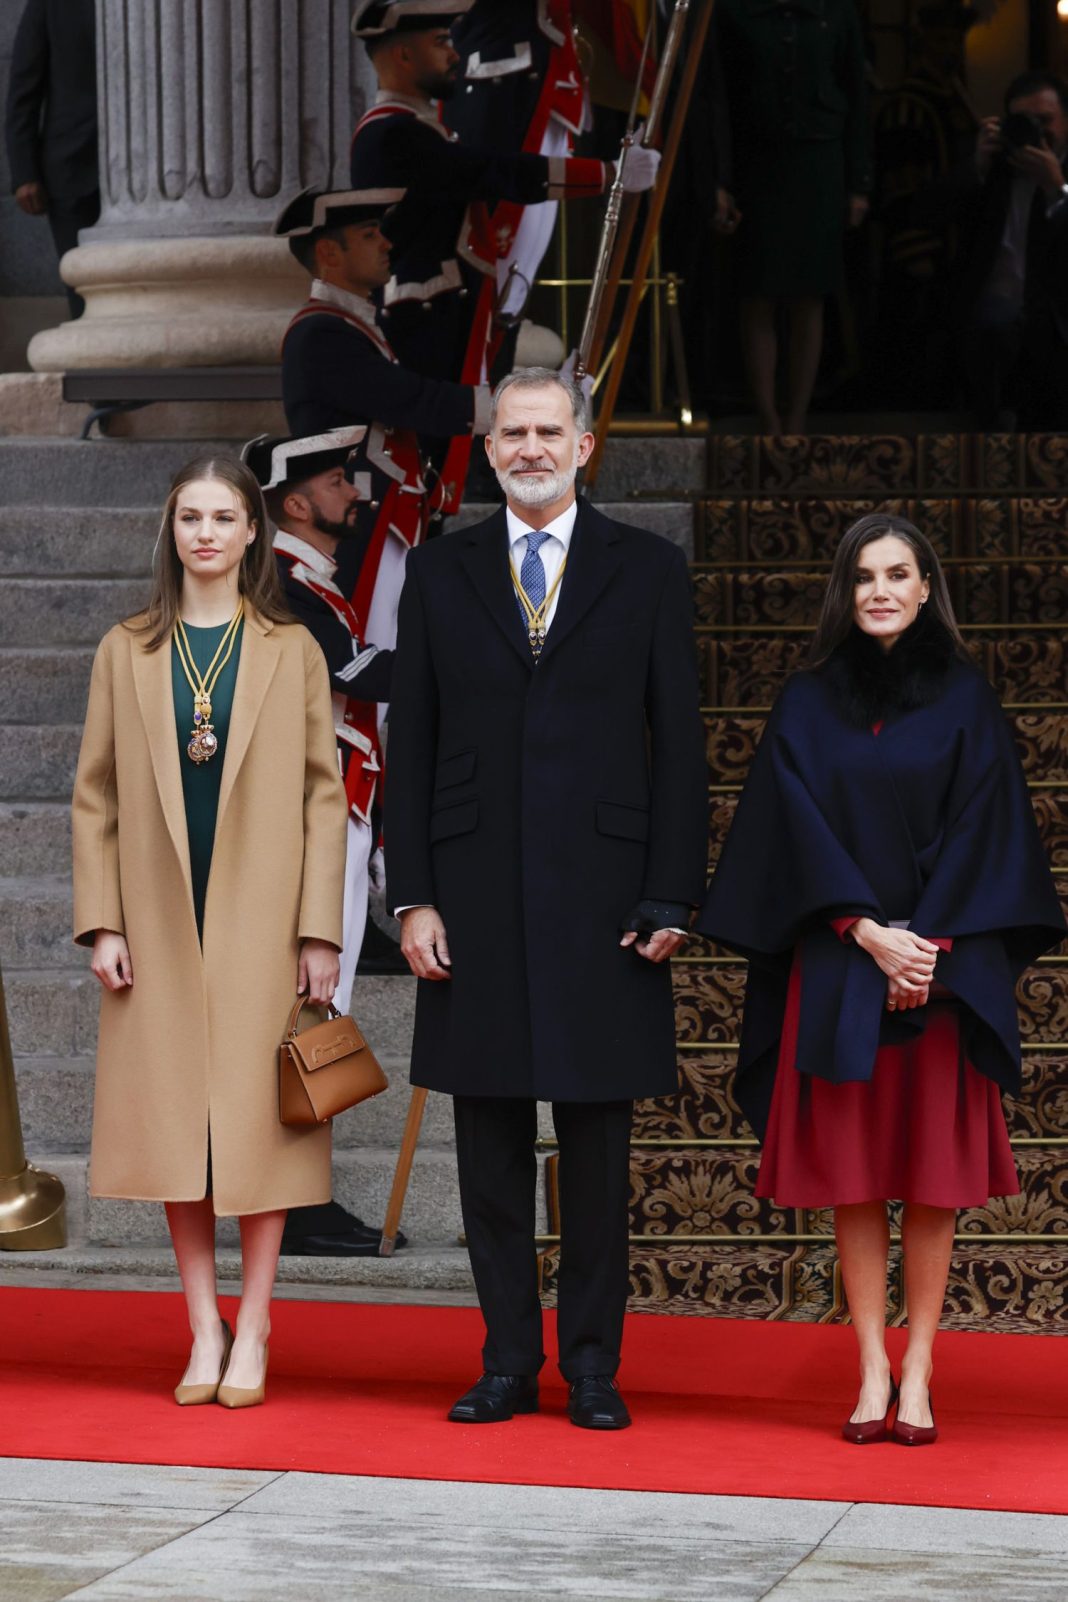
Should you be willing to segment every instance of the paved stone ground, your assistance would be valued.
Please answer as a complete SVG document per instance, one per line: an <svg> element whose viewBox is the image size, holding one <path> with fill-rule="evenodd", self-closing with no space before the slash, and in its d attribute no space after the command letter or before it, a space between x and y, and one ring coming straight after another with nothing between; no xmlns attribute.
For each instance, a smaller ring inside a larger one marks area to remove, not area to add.
<svg viewBox="0 0 1068 1602"><path fill-rule="evenodd" d="M1040 1602L1061 1602L1068 1590L1068 1518L822 1502L640 1493L112 1464L7 1459L0 1462L0 1598L8 1602L261 1602L522 1602L533 1598L578 1602L874 1602Z"/></svg>

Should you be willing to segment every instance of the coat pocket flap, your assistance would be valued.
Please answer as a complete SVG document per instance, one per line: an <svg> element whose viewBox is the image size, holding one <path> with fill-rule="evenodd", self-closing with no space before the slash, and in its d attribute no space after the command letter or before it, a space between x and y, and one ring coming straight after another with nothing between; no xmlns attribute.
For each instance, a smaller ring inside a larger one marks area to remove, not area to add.
<svg viewBox="0 0 1068 1602"><path fill-rule="evenodd" d="M596 824L598 832L611 836L642 842L648 841L650 825L648 809L627 804L599 800L596 805Z"/></svg>
<svg viewBox="0 0 1068 1602"><path fill-rule="evenodd" d="M342 1017L329 1020L290 1038L287 1043L298 1058L304 1071L310 1073L348 1056L352 1056L366 1049L366 1043L350 1018Z"/></svg>
<svg viewBox="0 0 1068 1602"><path fill-rule="evenodd" d="M437 790L468 782L475 774L477 753L475 748L469 748L444 758L438 762L435 775L435 789Z"/></svg>
<svg viewBox="0 0 1068 1602"><path fill-rule="evenodd" d="M473 831L478 822L478 802L474 799L456 802L440 807L432 812L429 827L429 835L431 844Z"/></svg>

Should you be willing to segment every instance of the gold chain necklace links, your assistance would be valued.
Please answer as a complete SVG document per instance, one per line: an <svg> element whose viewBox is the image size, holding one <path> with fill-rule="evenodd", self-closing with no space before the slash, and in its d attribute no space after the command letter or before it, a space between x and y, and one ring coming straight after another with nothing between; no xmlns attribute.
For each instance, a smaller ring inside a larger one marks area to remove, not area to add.
<svg viewBox="0 0 1068 1602"><path fill-rule="evenodd" d="M527 636L535 662L540 657L547 633L547 618L550 605L561 583L567 563L567 554L551 587L542 601L536 608L532 603L516 571L514 564L510 559L511 576L527 622Z"/></svg>
<svg viewBox="0 0 1068 1602"><path fill-rule="evenodd" d="M218 740L211 721L212 705L211 694L233 651L245 604L242 597L205 673L201 674L197 667L181 616L176 618L174 636L178 658L193 695L194 709L194 725L187 748L188 757L198 766L209 760L218 751Z"/></svg>

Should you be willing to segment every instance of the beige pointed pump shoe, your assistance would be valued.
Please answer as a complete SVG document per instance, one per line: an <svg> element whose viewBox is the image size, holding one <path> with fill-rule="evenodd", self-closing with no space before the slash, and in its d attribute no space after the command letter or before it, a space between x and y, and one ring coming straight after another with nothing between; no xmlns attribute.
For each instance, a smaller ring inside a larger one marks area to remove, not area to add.
<svg viewBox="0 0 1068 1602"><path fill-rule="evenodd" d="M222 1383L218 1388L217 1401L221 1406L231 1409L245 1408L260 1405L264 1402L267 1370L269 1355L269 1346L265 1346L263 1371L259 1385L254 1388L244 1388Z"/></svg>
<svg viewBox="0 0 1068 1602"><path fill-rule="evenodd" d="M229 1324L221 1320L224 1337L224 1349L218 1379L212 1383L188 1384L183 1380L176 1388L174 1393L177 1404L181 1406L197 1406L215 1402L228 1364L234 1337Z"/></svg>

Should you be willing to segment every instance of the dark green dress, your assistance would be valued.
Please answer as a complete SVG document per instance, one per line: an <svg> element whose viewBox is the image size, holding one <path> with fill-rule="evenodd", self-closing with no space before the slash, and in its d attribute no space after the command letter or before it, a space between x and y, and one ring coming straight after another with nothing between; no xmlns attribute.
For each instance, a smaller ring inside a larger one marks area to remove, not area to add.
<svg viewBox="0 0 1068 1602"><path fill-rule="evenodd" d="M823 295L841 289L847 196L870 193L872 182L863 39L855 0L716 0L709 45L726 91L726 122L716 137L730 149L716 151L720 182L734 194L743 217L736 237L743 294L774 298Z"/></svg>
<svg viewBox="0 0 1068 1602"><path fill-rule="evenodd" d="M239 624L233 650L212 691L212 724L219 748L210 760L198 765L188 757L187 748L194 726L193 692L183 671L176 644L172 641L172 686L187 825L193 895L198 931L202 938L205 901L212 856L225 750L243 635L243 621ZM208 669L228 624L207 628L184 625L195 665L203 673Z"/></svg>

